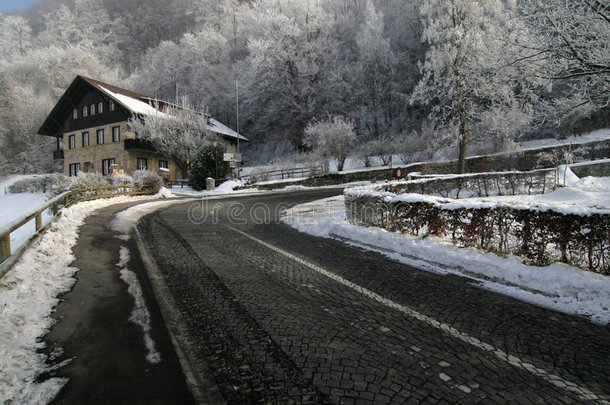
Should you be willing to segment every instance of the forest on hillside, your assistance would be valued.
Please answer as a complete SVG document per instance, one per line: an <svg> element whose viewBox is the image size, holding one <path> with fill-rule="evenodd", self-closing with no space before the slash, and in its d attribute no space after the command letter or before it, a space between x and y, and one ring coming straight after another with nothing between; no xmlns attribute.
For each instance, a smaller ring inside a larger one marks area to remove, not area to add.
<svg viewBox="0 0 610 405"><path fill-rule="evenodd" d="M600 0L311 0L149 0L144 7L138 0L48 0L19 14L0 14L0 173L53 171L51 156L55 140L36 135L37 129L77 73L174 103L184 100L236 129L236 103L239 98L239 131L252 141L245 150L250 164L284 159L309 148L304 136L308 125L338 117L354 126L355 137L349 153L364 155L404 153L421 160L442 153L452 155L510 149L514 141L525 136L564 136L609 124L610 78L610 5Z"/></svg>

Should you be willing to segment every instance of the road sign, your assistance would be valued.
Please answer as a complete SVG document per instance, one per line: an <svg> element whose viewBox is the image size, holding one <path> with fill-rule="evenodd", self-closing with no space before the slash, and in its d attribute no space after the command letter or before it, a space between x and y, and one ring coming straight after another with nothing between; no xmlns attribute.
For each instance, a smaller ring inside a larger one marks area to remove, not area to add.
<svg viewBox="0 0 610 405"><path fill-rule="evenodd" d="M224 153L223 156L223 161L232 162L241 162L242 160L242 155L239 153Z"/></svg>

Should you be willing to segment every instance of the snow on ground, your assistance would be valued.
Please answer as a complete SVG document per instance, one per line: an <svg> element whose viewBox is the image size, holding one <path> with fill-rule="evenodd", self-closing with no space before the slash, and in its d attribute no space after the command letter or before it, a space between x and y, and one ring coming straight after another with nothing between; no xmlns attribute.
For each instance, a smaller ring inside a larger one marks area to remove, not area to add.
<svg viewBox="0 0 610 405"><path fill-rule="evenodd" d="M161 354L156 350L155 343L150 333L151 329L151 318L143 296L142 289L135 272L129 270L127 266L130 260L130 252L128 247L120 246L120 260L117 265L120 269L120 277L128 286L128 291L134 299L135 304L130 317L130 321L141 327L144 337L144 342L148 352L146 358L151 364L158 364L161 360Z"/></svg>
<svg viewBox="0 0 610 405"><path fill-rule="evenodd" d="M49 197L45 194L41 193L19 193L17 194L8 194L0 197L0 228L16 220L33 211L37 208L45 203ZM35 232L35 220L33 219L15 231L11 233L11 248L14 252L21 247ZM42 213L43 226L49 223L52 217L52 213L48 210Z"/></svg>
<svg viewBox="0 0 610 405"><path fill-rule="evenodd" d="M552 146L567 145L574 144L574 145L587 143L597 141L602 141L610 139L610 128L597 130L586 134L575 136L571 136L561 140L550 138L552 139L544 139L521 142L518 147L522 150L526 150L543 148Z"/></svg>
<svg viewBox="0 0 610 405"><path fill-rule="evenodd" d="M253 189L243 189L237 190L237 188L242 186L245 184L241 181L237 180L229 180L222 183L213 190L207 190L197 191L188 186L182 187L175 187L171 189L172 193L177 196L194 197L212 196L214 195L232 193L257 192L259 190Z"/></svg>
<svg viewBox="0 0 610 405"><path fill-rule="evenodd" d="M382 191L375 185L351 188L347 193L354 196L364 195L384 198L392 202L428 202L444 209L467 209L509 207L520 209L534 209L540 211L546 211L551 210L565 214L586 215L593 213L610 215L610 178L587 177L580 179L568 168L563 165L559 169L560 182L565 183L566 187L562 187L550 193L539 195L523 195L462 198L458 200L432 195L424 195L412 193L396 194ZM400 184L402 180L389 183L390 184Z"/></svg>
<svg viewBox="0 0 610 405"><path fill-rule="evenodd" d="M62 210L62 214L40 238L32 244L13 268L0 281L0 403L49 403L65 383L66 379L52 378L42 382L37 382L37 377L44 372L50 371L44 354L37 351L45 346L41 339L49 330L55 322L51 316L54 308L58 303L58 295L70 291L75 281L74 275L79 269L69 266L75 259L72 253L72 248L76 243L78 236L78 230L86 218L96 210L113 204L158 198L169 195L167 192L154 196L129 197L124 196L78 203L66 209Z"/></svg>
<svg viewBox="0 0 610 405"><path fill-rule="evenodd" d="M42 193L8 193L8 187L17 181L29 178L33 178L47 175L15 175L5 178L0 181L0 228L25 215L33 211L49 199L49 195ZM11 234L11 247L14 252L21 247L35 232L35 221L33 219ZM51 220L52 215L49 211L45 211L42 216L43 226L47 224Z"/></svg>
<svg viewBox="0 0 610 405"><path fill-rule="evenodd" d="M558 263L545 267L535 267L524 264L515 256L501 257L472 248L458 248L449 241L431 236L425 239L386 231L380 228L351 225L346 221L343 195L333 198L297 206L287 211L283 218L284 222L303 232L323 237L338 239L357 246L379 252L391 258L412 266L440 274L457 274L470 278L475 285L543 307L571 314L585 316L597 323L610 325L610 278L574 267ZM563 188L543 196L519 196L515 198L522 205L527 201L531 204L546 204L547 209L554 204L565 210L580 211L585 207L595 206L606 210L610 209L610 178L584 178L571 187ZM511 196L484 199L510 202ZM472 205L478 199L469 199Z"/></svg>

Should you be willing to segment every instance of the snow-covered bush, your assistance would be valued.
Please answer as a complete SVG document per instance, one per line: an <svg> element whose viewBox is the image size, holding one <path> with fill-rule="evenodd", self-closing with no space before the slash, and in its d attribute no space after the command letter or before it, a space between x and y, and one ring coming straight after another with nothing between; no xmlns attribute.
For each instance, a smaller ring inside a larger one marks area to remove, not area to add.
<svg viewBox="0 0 610 405"><path fill-rule="evenodd" d="M163 186L163 179L156 173L152 171L146 170L138 170L133 173L133 182L137 189L141 190L145 187L152 187L153 194L158 193Z"/></svg>
<svg viewBox="0 0 610 405"><path fill-rule="evenodd" d="M46 177L48 178L48 185L45 191L53 195L58 195L64 192L69 190L71 188L72 182L71 178L60 173L56 173Z"/></svg>
<svg viewBox="0 0 610 405"><path fill-rule="evenodd" d="M329 158L332 157L337 159L337 170L342 171L351 143L355 137L354 123L348 118L338 116L334 116L324 121L311 121L305 129L305 134L304 143L311 148L320 158L326 164L328 164Z"/></svg>
<svg viewBox="0 0 610 405"><path fill-rule="evenodd" d="M95 173L79 172L77 176L71 178L72 183L70 188L72 189L89 188L109 185L108 178L104 176L100 173Z"/></svg>
<svg viewBox="0 0 610 405"><path fill-rule="evenodd" d="M33 193L44 192L44 186L46 181L44 177L34 177L20 180L14 183L8 187L8 193Z"/></svg>
<svg viewBox="0 0 610 405"><path fill-rule="evenodd" d="M7 191L10 193L47 193L51 195L57 195L70 189L72 182L69 177L62 174L53 174L49 175L46 175L29 178L18 181L9 186Z"/></svg>
<svg viewBox="0 0 610 405"><path fill-rule="evenodd" d="M113 174L111 177L111 181L113 185L121 185L134 184L134 179L133 177L126 174Z"/></svg>

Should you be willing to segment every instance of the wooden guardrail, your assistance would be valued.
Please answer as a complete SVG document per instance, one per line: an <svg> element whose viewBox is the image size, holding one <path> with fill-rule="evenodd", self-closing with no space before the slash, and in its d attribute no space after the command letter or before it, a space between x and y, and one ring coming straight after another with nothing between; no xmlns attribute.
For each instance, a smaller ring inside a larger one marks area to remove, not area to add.
<svg viewBox="0 0 610 405"><path fill-rule="evenodd" d="M30 243L47 228L54 218L58 216L61 210L77 202L126 195L141 195L152 194L153 190L153 186L120 185L122 186L101 186L72 190L59 195L53 198L24 216L15 220L4 226L0 227L0 278L4 276L21 256ZM11 234L34 219L35 222L35 233L19 248L15 252L11 247ZM51 210L52 216L51 221L45 226L43 226L42 215L46 210Z"/></svg>

